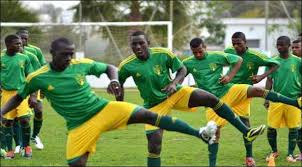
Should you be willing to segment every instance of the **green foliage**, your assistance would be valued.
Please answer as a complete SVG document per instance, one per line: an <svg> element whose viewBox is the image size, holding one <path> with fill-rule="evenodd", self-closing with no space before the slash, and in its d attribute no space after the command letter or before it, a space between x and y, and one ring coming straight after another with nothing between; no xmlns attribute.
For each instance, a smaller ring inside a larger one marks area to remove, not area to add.
<svg viewBox="0 0 302 167"><path fill-rule="evenodd" d="M38 17L36 13L23 7L20 1L18 0L1 0L1 22L38 22Z"/></svg>
<svg viewBox="0 0 302 167"><path fill-rule="evenodd" d="M143 124L129 125L127 130L117 130L105 133L101 135L97 143L97 149L95 154L91 154L88 161L88 166L146 166L147 144ZM33 158L30 160L23 158L17 154L14 160L5 160L1 159L1 166L66 166L65 152L67 133L64 120L50 108L50 104L44 99L44 120L40 136L46 147L42 150L38 150L33 147ZM208 155L207 146L197 138L173 132L169 132L165 131L164 134L162 152L161 157L163 166L208 166ZM235 128L228 124L227 126L222 129L217 164L219 166L241 166L244 162L245 151L241 134ZM200 108L197 112L190 113L186 112L173 111L171 115L186 121L194 127L199 127L206 124L204 108ZM265 134L256 139L253 150L255 159L258 166L266 166L265 157L270 151ZM299 166L299 162L290 164L286 162L287 140L288 129L278 129L278 147L281 153L276 162L276 166ZM263 106L263 100L254 97L251 112L251 125L255 126L266 123L267 112ZM137 89L126 89L125 100L137 104L142 104L142 100L139 96ZM95 93L113 101L113 97L107 94L105 90L96 89ZM296 153L299 151L296 149Z"/></svg>

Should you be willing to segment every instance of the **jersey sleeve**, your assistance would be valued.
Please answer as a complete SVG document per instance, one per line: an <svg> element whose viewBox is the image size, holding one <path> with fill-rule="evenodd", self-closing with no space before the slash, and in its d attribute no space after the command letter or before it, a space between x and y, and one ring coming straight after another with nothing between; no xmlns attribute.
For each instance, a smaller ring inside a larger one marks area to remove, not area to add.
<svg viewBox="0 0 302 167"><path fill-rule="evenodd" d="M122 85L123 85L128 77L130 77L130 73L128 72L124 66L123 66L119 68L118 75L119 81L121 84Z"/></svg>
<svg viewBox="0 0 302 167"><path fill-rule="evenodd" d="M26 60L24 66L25 74L26 76L33 72L34 71L30 60L29 57L26 57Z"/></svg>
<svg viewBox="0 0 302 167"><path fill-rule="evenodd" d="M228 64L234 64L238 62L240 58L239 56L232 54L228 53L224 53L225 57L226 60Z"/></svg>
<svg viewBox="0 0 302 167"><path fill-rule="evenodd" d="M258 52L259 53L255 53L256 63L257 61L258 66L268 66L275 65L279 65L279 62L272 58L269 58L266 54Z"/></svg>
<svg viewBox="0 0 302 167"><path fill-rule="evenodd" d="M18 91L17 94L21 96L24 99L29 95L32 93L38 91L36 90L40 90L39 89L37 85L35 85L34 78L30 79L28 79L32 77L31 76L30 74L26 79L25 85L24 83Z"/></svg>
<svg viewBox="0 0 302 167"><path fill-rule="evenodd" d="M28 55L30 59L30 61L34 71L40 68L41 66L40 62L39 61L36 56L29 52Z"/></svg>
<svg viewBox="0 0 302 167"><path fill-rule="evenodd" d="M98 77L103 73L105 73L107 69L107 64L100 62L98 62L91 60L92 61L90 65L90 67L88 73L90 75L94 75Z"/></svg>
<svg viewBox="0 0 302 167"><path fill-rule="evenodd" d="M167 52L168 56L167 67L171 69L173 73L180 69L182 66L183 68L183 64L179 58L170 51Z"/></svg>
<svg viewBox="0 0 302 167"><path fill-rule="evenodd" d="M37 57L38 59L40 64L43 65L47 64L46 63L46 61L42 52L40 48L36 48L35 51L36 49Z"/></svg>

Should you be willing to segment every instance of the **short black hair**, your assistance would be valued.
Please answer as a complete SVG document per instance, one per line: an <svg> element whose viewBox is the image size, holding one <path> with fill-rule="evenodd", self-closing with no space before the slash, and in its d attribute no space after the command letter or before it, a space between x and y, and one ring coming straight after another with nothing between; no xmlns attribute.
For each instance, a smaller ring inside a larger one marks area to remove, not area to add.
<svg viewBox="0 0 302 167"><path fill-rule="evenodd" d="M51 44L51 50L55 50L58 49L60 43L63 43L68 45L72 45L73 43L68 39L64 37L62 37L55 39Z"/></svg>
<svg viewBox="0 0 302 167"><path fill-rule="evenodd" d="M15 33L19 35L23 33L28 34L29 34L29 32L26 28L22 27L23 28L19 28L17 32Z"/></svg>
<svg viewBox="0 0 302 167"><path fill-rule="evenodd" d="M240 32L235 32L232 36L232 38L239 38L243 40L244 41L246 41L246 38L244 33Z"/></svg>
<svg viewBox="0 0 302 167"><path fill-rule="evenodd" d="M134 31L131 35L132 36L137 36L142 35L146 36L145 32L140 30L138 30Z"/></svg>
<svg viewBox="0 0 302 167"><path fill-rule="evenodd" d="M277 38L277 41L281 41L279 40L283 41L288 45L290 45L291 44L290 39L288 36L281 36Z"/></svg>
<svg viewBox="0 0 302 167"><path fill-rule="evenodd" d="M18 35L14 34L9 34L11 35L7 35L5 38L5 42L6 46L7 46L12 43L12 41L16 39L20 39L20 37Z"/></svg>
<svg viewBox="0 0 302 167"><path fill-rule="evenodd" d="M297 39L292 42L293 43L301 43L301 39Z"/></svg>
<svg viewBox="0 0 302 167"><path fill-rule="evenodd" d="M200 46L200 45L204 46L204 43L202 39L197 37L195 38L194 38L190 41L190 45L192 48L196 48Z"/></svg>

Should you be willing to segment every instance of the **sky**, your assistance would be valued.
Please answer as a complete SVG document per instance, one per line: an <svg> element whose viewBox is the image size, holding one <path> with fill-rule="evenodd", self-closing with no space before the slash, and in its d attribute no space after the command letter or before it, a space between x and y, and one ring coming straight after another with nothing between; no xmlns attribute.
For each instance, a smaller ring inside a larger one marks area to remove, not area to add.
<svg viewBox="0 0 302 167"><path fill-rule="evenodd" d="M56 7L60 7L64 9L65 10L79 3L81 1L79 0L70 0L54 1L51 0L47 1L29 1L25 0L27 1L21 1L25 6L29 6L28 7L37 9L44 4L49 4L49 3L54 5Z"/></svg>

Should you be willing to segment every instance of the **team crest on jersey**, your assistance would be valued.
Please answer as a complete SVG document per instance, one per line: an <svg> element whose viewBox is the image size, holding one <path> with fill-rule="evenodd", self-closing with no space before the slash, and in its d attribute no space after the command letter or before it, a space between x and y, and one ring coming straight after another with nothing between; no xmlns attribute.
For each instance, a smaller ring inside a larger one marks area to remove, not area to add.
<svg viewBox="0 0 302 167"><path fill-rule="evenodd" d="M137 77L137 78L141 76L141 74L137 72L135 76Z"/></svg>
<svg viewBox="0 0 302 167"><path fill-rule="evenodd" d="M153 67L153 71L158 75L162 74L161 73L161 69L160 65L156 65Z"/></svg>
<svg viewBox="0 0 302 167"><path fill-rule="evenodd" d="M52 85L48 85L48 86L47 90L50 91L54 90L55 89Z"/></svg>
<svg viewBox="0 0 302 167"><path fill-rule="evenodd" d="M248 62L247 64L247 68L250 70L254 68L254 64L252 62Z"/></svg>
<svg viewBox="0 0 302 167"><path fill-rule="evenodd" d="M291 71L294 72L296 71L296 65L295 64L291 64Z"/></svg>
<svg viewBox="0 0 302 167"><path fill-rule="evenodd" d="M85 80L85 76L81 74L77 74L75 78L77 82L80 86L84 85Z"/></svg>
<svg viewBox="0 0 302 167"><path fill-rule="evenodd" d="M215 71L217 67L218 66L214 63L210 63L209 66L212 71Z"/></svg>
<svg viewBox="0 0 302 167"><path fill-rule="evenodd" d="M23 62L19 62L19 64L20 68L24 68L24 64L26 64L22 61Z"/></svg>

